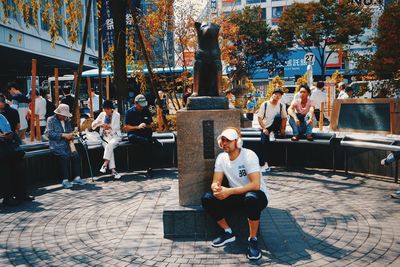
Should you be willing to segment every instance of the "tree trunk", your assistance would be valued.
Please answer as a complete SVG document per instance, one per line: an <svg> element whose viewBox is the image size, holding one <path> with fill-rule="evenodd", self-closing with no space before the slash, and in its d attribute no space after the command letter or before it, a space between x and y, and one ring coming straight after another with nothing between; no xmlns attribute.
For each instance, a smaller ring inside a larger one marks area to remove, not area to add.
<svg viewBox="0 0 400 267"><path fill-rule="evenodd" d="M111 11L114 24L114 54L113 52L114 60L114 82L116 97L118 101L118 109L121 114L121 117L124 117L124 107L123 102L128 96L127 82L126 63L126 18L127 0L119 0L117 1L110 1Z"/></svg>
<svg viewBox="0 0 400 267"><path fill-rule="evenodd" d="M92 0L88 0L87 6L86 13L84 28L83 38L81 51L79 63L77 77L77 83L75 87L75 96L74 101L75 113L74 118L75 116L75 125L78 126L78 130L80 127L80 110L79 101L80 95L81 79L83 68L84 59L86 47L87 38L88 32L89 20L91 12L91 10Z"/></svg>
<svg viewBox="0 0 400 267"><path fill-rule="evenodd" d="M136 31L137 37L138 37L142 52L146 63L150 78L150 85L154 95L155 96L157 101L157 104L160 108L162 105L161 100L159 95L154 84L154 75L151 66L150 62L146 49L142 35L139 27L136 10L131 10L133 19L133 23ZM162 114L162 119L166 130L168 130L168 122L165 115L166 114Z"/></svg>

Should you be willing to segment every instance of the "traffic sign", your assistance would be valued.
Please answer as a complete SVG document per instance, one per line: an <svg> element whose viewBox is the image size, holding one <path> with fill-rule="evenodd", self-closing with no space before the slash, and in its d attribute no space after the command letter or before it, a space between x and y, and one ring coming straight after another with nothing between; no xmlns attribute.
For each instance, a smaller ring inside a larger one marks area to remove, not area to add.
<svg viewBox="0 0 400 267"><path fill-rule="evenodd" d="M313 64L315 60L315 55L313 53L309 52L307 53L306 53L304 57L304 61L308 64Z"/></svg>

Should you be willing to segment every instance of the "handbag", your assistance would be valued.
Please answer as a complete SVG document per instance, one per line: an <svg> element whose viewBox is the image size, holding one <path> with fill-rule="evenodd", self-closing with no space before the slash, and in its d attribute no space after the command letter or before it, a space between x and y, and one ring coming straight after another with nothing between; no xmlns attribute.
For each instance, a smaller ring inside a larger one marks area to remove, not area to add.
<svg viewBox="0 0 400 267"><path fill-rule="evenodd" d="M82 137L86 142L88 146L94 146L101 145L102 141L102 140L99 133L95 131L92 132L86 131L82 133Z"/></svg>

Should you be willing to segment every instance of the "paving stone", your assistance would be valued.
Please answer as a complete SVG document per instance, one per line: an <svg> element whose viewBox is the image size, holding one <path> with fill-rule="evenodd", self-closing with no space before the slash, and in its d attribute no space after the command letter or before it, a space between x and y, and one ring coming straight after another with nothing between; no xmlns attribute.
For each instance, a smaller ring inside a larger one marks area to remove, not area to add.
<svg viewBox="0 0 400 267"><path fill-rule="evenodd" d="M176 170L156 170L154 179L146 179L134 174L124 176L123 181L95 184L100 190L51 190L54 186L44 188L49 193L37 195L36 201L41 203L40 209L35 203L26 203L23 207L7 208L0 206L0 266L18 265L29 266L180 266L241 266L250 265L245 255L246 247L245 237L238 235L238 241L223 248L214 249L210 245L210 238L172 239L163 239L163 207L168 204L169 189L177 184ZM262 212L259 240L265 256L255 265L270 266L366 266L400 266L400 223L400 206L396 200L388 199L386 195L398 188L395 184L366 178L361 176L349 179L346 175L317 170L287 171L283 169L275 169L265 178L272 195L268 208ZM192 218L181 217L182 225L174 226L193 229L200 226Z"/></svg>

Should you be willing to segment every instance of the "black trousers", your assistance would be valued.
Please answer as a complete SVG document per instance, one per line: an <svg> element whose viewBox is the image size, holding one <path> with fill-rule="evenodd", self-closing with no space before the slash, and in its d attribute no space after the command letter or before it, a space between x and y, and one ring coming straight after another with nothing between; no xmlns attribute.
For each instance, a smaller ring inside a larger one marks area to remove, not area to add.
<svg viewBox="0 0 400 267"><path fill-rule="evenodd" d="M8 156L0 156L0 184L1 182L0 191L0 198L3 197L5 198L14 196L18 198L27 195L27 184L24 173L23 160L24 152L21 150L12 152L10 149Z"/></svg>
<svg viewBox="0 0 400 267"><path fill-rule="evenodd" d="M142 163L141 161L142 166L146 169L154 167L153 166L153 162L152 157L154 148L154 142L152 137L147 137L131 133L129 133L128 138L129 142L138 146L138 151L141 155Z"/></svg>
<svg viewBox="0 0 400 267"><path fill-rule="evenodd" d="M259 220L261 212L268 204L268 201L264 192L260 190L257 191L251 191L241 195L233 195L223 200L220 200L215 197L212 192L208 192L203 195L202 200L202 205L205 210L217 221L218 221L226 217L226 213L227 209L234 209L243 208L249 220Z"/></svg>
<svg viewBox="0 0 400 267"><path fill-rule="evenodd" d="M74 177L81 176L81 163L79 154L75 151L76 152L70 153L67 155L56 155L61 173L61 178L63 179L67 179L70 181L72 181ZM71 167L71 163L72 165L72 176L70 172Z"/></svg>
<svg viewBox="0 0 400 267"><path fill-rule="evenodd" d="M262 144L260 153L259 154L259 162L260 166L263 166L267 161L267 155L269 148L270 143L269 136L264 134L262 128L261 131L261 144ZM274 119L272 124L267 129L269 133L274 132L275 136L277 136L279 132L281 127L282 119L280 115L276 115Z"/></svg>

